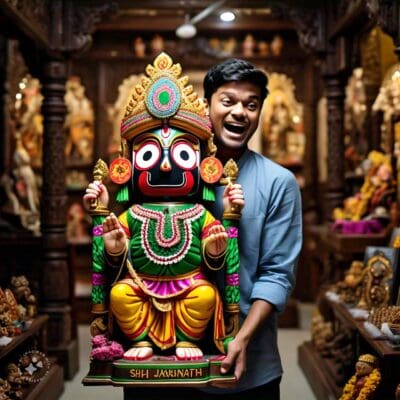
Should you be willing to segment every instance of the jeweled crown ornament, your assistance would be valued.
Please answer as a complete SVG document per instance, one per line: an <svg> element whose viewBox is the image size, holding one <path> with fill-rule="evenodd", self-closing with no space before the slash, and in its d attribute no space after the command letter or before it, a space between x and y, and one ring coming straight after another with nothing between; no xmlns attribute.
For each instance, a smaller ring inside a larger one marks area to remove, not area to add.
<svg viewBox="0 0 400 400"><path fill-rule="evenodd" d="M129 141L141 133L157 128L165 126L175 127L190 132L202 140L207 140L212 136L210 122L206 112L206 105L194 91L192 86L188 84L189 80L187 76L181 76L182 69L179 63L174 64L170 56L163 52L154 59L153 65L149 64L146 68L146 74L134 88L131 99L127 107L126 112L121 124L121 137Z"/></svg>

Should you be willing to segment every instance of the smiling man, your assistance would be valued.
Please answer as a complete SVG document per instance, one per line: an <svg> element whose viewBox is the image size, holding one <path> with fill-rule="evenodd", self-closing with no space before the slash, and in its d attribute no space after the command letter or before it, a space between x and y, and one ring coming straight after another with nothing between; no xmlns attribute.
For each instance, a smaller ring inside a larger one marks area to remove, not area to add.
<svg viewBox="0 0 400 400"><path fill-rule="evenodd" d="M245 204L240 222L239 237L240 261L240 293L241 327L234 340L229 343L227 356L221 367L223 373L234 371L239 383L233 388L213 388L213 398L229 394L231 399L247 399L251 398L275 400L280 398L279 388L282 372L282 368L277 343L277 314L283 311L294 284L297 259L302 245L302 227L300 190L292 173L274 162L248 149L247 144L257 128L263 102L267 95L267 77L263 72L244 60L233 59L214 66L208 72L203 82L205 97L209 106L209 111L217 147L217 156L224 163L231 157L238 163L239 169L238 183L242 185L245 196ZM224 213L222 203L217 201L213 211L218 218Z"/></svg>

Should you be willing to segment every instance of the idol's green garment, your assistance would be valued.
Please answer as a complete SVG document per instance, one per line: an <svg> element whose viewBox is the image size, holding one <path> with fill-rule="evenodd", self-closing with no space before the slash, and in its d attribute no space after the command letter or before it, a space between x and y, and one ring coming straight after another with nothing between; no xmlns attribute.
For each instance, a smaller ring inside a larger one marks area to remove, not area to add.
<svg viewBox="0 0 400 400"><path fill-rule="evenodd" d="M208 281L203 273L203 249L202 240L208 237L209 227L220 223L200 204L165 204L152 204L134 205L118 218L129 239L129 260L137 277L130 275L119 281L112 288L110 300L111 309L125 335L135 341L143 340L148 336L161 350L175 345L176 340L197 341L202 338L210 320L214 314L215 340L222 340L224 336L222 305L216 288Z"/></svg>

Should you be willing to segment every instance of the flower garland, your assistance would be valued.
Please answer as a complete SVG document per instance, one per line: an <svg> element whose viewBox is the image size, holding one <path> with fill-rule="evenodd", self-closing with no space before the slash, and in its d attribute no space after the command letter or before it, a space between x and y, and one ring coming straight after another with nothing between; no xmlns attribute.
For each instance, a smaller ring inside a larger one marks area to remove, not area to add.
<svg viewBox="0 0 400 400"><path fill-rule="evenodd" d="M376 368L371 371L371 372L366 379L364 384L358 396L354 400L368 400L372 399L371 395L375 392L381 380L381 375L378 369ZM357 379L357 375L353 375L344 388L342 395L338 400L353 400L353 393Z"/></svg>

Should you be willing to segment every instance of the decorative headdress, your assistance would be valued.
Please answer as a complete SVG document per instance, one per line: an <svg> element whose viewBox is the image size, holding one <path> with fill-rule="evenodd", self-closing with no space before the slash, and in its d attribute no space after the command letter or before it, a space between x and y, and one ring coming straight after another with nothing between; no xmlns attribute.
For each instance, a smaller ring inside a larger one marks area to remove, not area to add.
<svg viewBox="0 0 400 400"><path fill-rule="evenodd" d="M367 363L373 366L376 366L377 362L377 358L374 356L370 354L363 354L359 356L358 361L366 362Z"/></svg>
<svg viewBox="0 0 400 400"><path fill-rule="evenodd" d="M197 136L201 140L206 141L212 137L210 122L206 112L206 105L193 90L192 86L188 84L189 80L187 76L181 77L182 69L179 63L173 64L172 58L165 53L161 53L154 61L153 65L149 64L146 68L146 74L135 87L121 124L121 135L123 139L130 140L138 135L151 129L167 125L185 130Z"/></svg>

